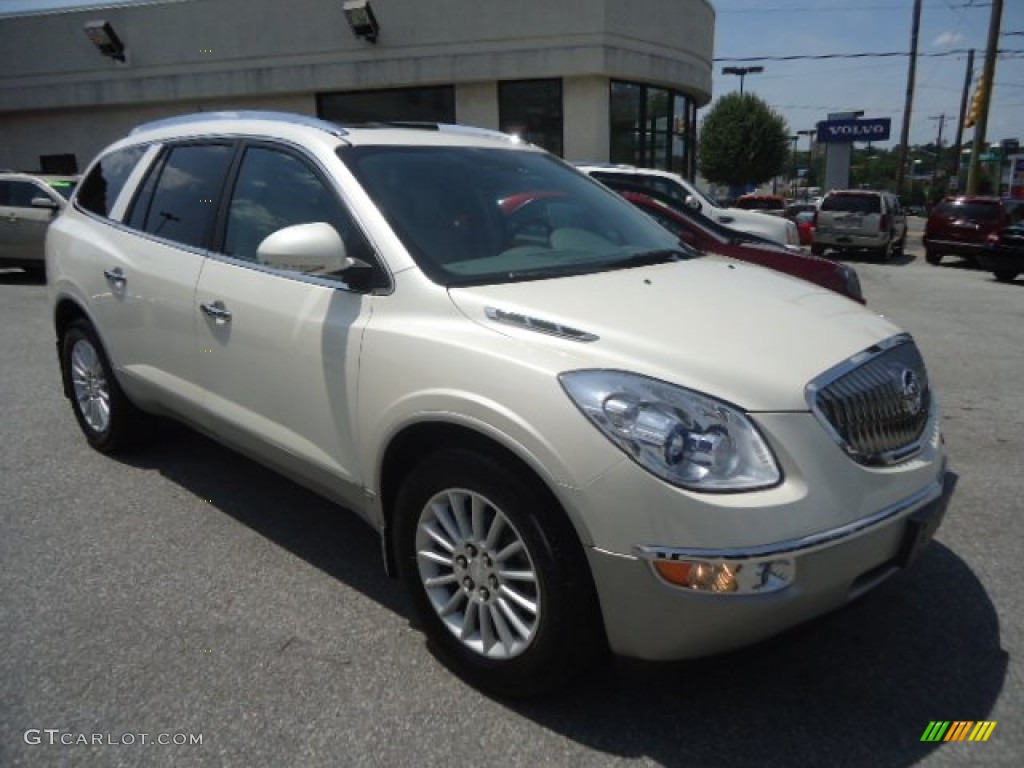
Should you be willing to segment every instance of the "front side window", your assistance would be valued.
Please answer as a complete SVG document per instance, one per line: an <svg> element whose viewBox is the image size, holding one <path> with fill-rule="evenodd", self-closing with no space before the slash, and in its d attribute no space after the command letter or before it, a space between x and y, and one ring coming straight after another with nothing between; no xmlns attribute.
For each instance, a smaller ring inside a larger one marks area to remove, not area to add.
<svg viewBox="0 0 1024 768"><path fill-rule="evenodd" d="M527 150L459 147L365 146L339 148L339 154L362 184L414 259L430 278L444 285L469 285L539 279L635 266L648 260L665 260L684 256L672 235L613 193L545 153Z"/></svg>
<svg viewBox="0 0 1024 768"><path fill-rule="evenodd" d="M207 145L184 145L171 148L161 166L152 173L135 204L129 220L131 225L155 236L193 247L205 247L216 210L225 175L233 155L233 146L228 144L211 144Z"/></svg>
<svg viewBox="0 0 1024 768"><path fill-rule="evenodd" d="M32 182L23 180L9 180L0 182L0 204L12 207L29 208L34 197L49 197L44 191L40 189Z"/></svg>
<svg viewBox="0 0 1024 768"><path fill-rule="evenodd" d="M283 228L304 223L325 222L336 230L345 244L347 255L364 260L373 260L371 248L331 190L307 163L292 153L261 146L250 146L245 151L229 204L222 251L227 255L250 261L258 261L257 251L260 244L267 236Z"/></svg>
<svg viewBox="0 0 1024 768"><path fill-rule="evenodd" d="M133 146L111 152L94 165L80 185L76 200L78 205L88 211L103 217L108 217L118 196L122 190L130 174L146 150L145 146Z"/></svg>

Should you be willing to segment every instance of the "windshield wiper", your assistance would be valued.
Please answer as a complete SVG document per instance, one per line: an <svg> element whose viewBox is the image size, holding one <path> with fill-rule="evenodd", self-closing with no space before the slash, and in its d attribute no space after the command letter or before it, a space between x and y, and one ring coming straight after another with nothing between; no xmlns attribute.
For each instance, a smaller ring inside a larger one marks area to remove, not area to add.
<svg viewBox="0 0 1024 768"><path fill-rule="evenodd" d="M683 260L691 258L696 254L677 248L667 248L647 251L631 255L608 263L608 267L613 268L645 266Z"/></svg>

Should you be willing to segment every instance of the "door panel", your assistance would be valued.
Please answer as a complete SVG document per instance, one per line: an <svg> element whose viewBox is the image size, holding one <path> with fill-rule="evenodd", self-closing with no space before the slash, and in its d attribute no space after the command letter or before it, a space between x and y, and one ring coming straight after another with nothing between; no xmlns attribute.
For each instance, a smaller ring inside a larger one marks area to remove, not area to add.
<svg viewBox="0 0 1024 768"><path fill-rule="evenodd" d="M360 342L371 311L371 297L220 259L209 259L203 268L195 303L199 326L198 379L205 391L208 424L215 433L248 453L338 492L338 480L353 488L361 481L352 431ZM220 313L206 314L200 305L218 309Z"/></svg>

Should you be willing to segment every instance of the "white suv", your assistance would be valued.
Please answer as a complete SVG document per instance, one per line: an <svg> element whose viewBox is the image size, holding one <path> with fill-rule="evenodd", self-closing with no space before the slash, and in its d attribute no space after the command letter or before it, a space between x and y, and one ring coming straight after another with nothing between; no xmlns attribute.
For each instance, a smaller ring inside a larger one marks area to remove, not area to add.
<svg viewBox="0 0 1024 768"><path fill-rule="evenodd" d="M490 691L524 695L558 684L594 660L602 649L645 659L687 658L748 644L849 601L911 561L934 532L949 499L938 412L917 346L893 324L832 291L745 263L695 254L619 196L538 148L480 130L340 126L305 117L260 113L194 115L144 126L102 152L46 240L49 288L64 389L88 444L114 452L151 433L150 413L177 418L350 508L381 534L386 567L403 578L435 650L455 671Z"/></svg>
<svg viewBox="0 0 1024 768"><path fill-rule="evenodd" d="M667 171L616 164L577 164L578 168L601 181L616 181L649 188L697 211L719 223L739 231L757 235L796 249L800 249L799 230L793 222L770 214L733 207L723 207L688 181L677 174Z"/></svg>

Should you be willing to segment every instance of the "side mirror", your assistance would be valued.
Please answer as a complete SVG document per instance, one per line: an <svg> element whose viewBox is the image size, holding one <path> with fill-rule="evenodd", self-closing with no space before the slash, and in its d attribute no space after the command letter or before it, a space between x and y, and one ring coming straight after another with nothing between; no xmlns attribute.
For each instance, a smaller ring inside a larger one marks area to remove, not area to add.
<svg viewBox="0 0 1024 768"><path fill-rule="evenodd" d="M58 210L59 206L55 201L48 197L43 195L41 195L31 199L30 204L31 208L48 209L54 211Z"/></svg>
<svg viewBox="0 0 1024 768"><path fill-rule="evenodd" d="M685 199L685 204L690 208L699 212L702 208L702 206L698 199L693 195L688 195Z"/></svg>
<svg viewBox="0 0 1024 768"><path fill-rule="evenodd" d="M340 272L356 265L358 261L347 256L344 242L335 229L324 221L290 226L277 231L266 237L257 247L257 262L270 267L309 274L327 274Z"/></svg>

